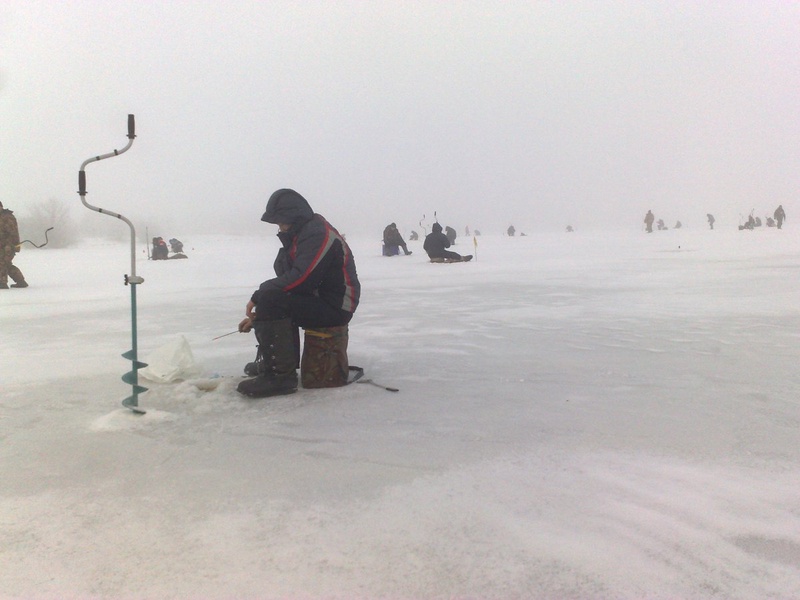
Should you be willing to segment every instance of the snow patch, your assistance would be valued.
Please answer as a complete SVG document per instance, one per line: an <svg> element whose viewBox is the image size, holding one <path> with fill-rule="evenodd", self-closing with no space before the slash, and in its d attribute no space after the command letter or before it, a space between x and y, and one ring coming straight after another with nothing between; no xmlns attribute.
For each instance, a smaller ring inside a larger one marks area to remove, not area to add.
<svg viewBox="0 0 800 600"><path fill-rule="evenodd" d="M146 414L133 413L130 409L122 408L96 419L91 423L90 428L93 431L132 431L147 428L153 424L173 421L178 418L175 414L150 408L146 409Z"/></svg>

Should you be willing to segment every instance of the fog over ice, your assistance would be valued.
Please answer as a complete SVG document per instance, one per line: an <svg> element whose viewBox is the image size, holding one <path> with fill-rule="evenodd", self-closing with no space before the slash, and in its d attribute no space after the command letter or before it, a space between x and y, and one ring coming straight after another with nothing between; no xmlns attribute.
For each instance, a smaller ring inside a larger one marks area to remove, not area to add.
<svg viewBox="0 0 800 600"><path fill-rule="evenodd" d="M670 225L679 220L691 227L703 227L706 212L714 212L720 227L733 226L751 210L763 217L783 202L791 220L800 164L797 91L800 87L800 6L796 3L595 2L401 3L248 2L148 3L81 1L69 3L13 0L0 5L0 186L4 203L22 216L35 204L54 198L73 207L74 218L96 217L80 208L76 174L83 159L124 146L126 114L136 114L138 138L125 158L88 167L89 201L130 216L137 225L166 236L205 231L260 231L258 218L269 193L280 187L295 187L342 230L378 233L391 220L407 235L425 214L462 230L465 225L499 233L512 223L521 231L618 226L638 229L648 208Z"/></svg>

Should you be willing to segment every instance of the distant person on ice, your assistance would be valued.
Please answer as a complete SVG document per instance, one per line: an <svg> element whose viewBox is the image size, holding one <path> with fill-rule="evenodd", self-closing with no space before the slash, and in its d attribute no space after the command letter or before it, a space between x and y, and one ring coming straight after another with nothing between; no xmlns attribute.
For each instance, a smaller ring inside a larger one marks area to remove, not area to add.
<svg viewBox="0 0 800 600"><path fill-rule="evenodd" d="M649 233L653 232L652 226L655 219L653 213L649 209L644 219L644 222L646 226L646 232Z"/></svg>
<svg viewBox="0 0 800 600"><path fill-rule="evenodd" d="M756 222L751 210L751 213L748 218L744 225L739 225L739 230L752 230L756 227Z"/></svg>
<svg viewBox="0 0 800 600"><path fill-rule="evenodd" d="M169 241L170 246L170 250L174 253L183 253L183 243L179 240L175 238L171 238Z"/></svg>
<svg viewBox="0 0 800 600"><path fill-rule="evenodd" d="M187 255L183 253L183 243L179 240L175 238L171 238L169 241L170 246L170 250L173 254L167 258L171 259L188 259Z"/></svg>
<svg viewBox="0 0 800 600"><path fill-rule="evenodd" d="M13 288L27 288L28 284L19 268L12 263L16 253L20 250L20 243L18 225L17 221L13 214L13 211L4 208L2 202L0 202L0 289L9 289L8 282L9 275L14 282L10 287Z"/></svg>
<svg viewBox="0 0 800 600"><path fill-rule="evenodd" d="M447 238L450 242L451 245L454 245L457 238L457 234L454 228L450 227L451 226L446 226L444 231Z"/></svg>
<svg viewBox="0 0 800 600"><path fill-rule="evenodd" d="M451 245L449 240L442 231L442 226L438 223L432 224L432 232L426 236L423 246L430 259L445 259L448 261L457 262L468 261L472 259L472 255L462 256L458 253L446 250Z"/></svg>
<svg viewBox="0 0 800 600"><path fill-rule="evenodd" d="M786 214L782 206L780 204L774 212L773 216L776 222L778 229L781 229L783 222L786 218Z"/></svg>
<svg viewBox="0 0 800 600"><path fill-rule="evenodd" d="M707 215L707 219L709 224L710 229L713 230L714 228L715 219L712 214L708 213Z"/></svg>
<svg viewBox="0 0 800 600"><path fill-rule="evenodd" d="M282 189L272 193L261 220L279 226L278 237L282 244L274 263L276 276L263 282L252 295L245 309L246 317L238 325L239 332L254 330L258 344L257 375L240 383L237 390L247 396L257 398L294 393L298 384L297 370L299 351L297 327L310 328L340 327L349 323L359 303L360 286L352 253L342 235L320 215L313 212L306 199L294 190Z"/></svg>
<svg viewBox="0 0 800 600"><path fill-rule="evenodd" d="M396 223L391 223L383 230L383 256L394 256L399 254L399 249L402 248L405 255L410 255L413 251L409 251L406 244L397 228Z"/></svg>
<svg viewBox="0 0 800 600"><path fill-rule="evenodd" d="M514 236L516 231L513 225L510 225L507 230L507 235L511 237L513 237Z"/></svg>
<svg viewBox="0 0 800 600"><path fill-rule="evenodd" d="M166 243L162 237L154 237L152 240L152 245L151 260L164 260L168 259L169 250Z"/></svg>

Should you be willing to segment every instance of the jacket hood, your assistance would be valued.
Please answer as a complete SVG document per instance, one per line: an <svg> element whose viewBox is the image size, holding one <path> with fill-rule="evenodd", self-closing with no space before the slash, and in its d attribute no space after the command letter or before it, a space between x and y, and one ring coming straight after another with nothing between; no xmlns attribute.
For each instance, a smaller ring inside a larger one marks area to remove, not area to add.
<svg viewBox="0 0 800 600"><path fill-rule="evenodd" d="M438 223L434 223L432 226L432 231L435 232L442 232L442 226Z"/></svg>
<svg viewBox="0 0 800 600"><path fill-rule="evenodd" d="M306 222L312 218L314 213L307 200L294 190L288 189L280 189L272 194L266 206L266 209L260 220L270 223L277 224L294 224Z"/></svg>

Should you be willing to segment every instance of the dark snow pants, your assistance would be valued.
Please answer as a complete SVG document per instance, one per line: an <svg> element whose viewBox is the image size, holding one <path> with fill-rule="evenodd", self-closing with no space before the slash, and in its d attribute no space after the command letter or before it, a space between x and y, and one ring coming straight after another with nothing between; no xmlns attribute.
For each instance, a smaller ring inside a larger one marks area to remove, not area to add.
<svg viewBox="0 0 800 600"><path fill-rule="evenodd" d="M302 294L295 294L277 291L262 293L256 306L256 320L276 320L291 318L294 325L304 328L327 327L335 327L348 324L352 318L352 313L330 305L325 302L317 296Z"/></svg>
<svg viewBox="0 0 800 600"><path fill-rule="evenodd" d="M433 259L434 258L444 258L456 261L462 260L462 256L458 253L446 250L441 250L443 251L438 252L434 255L429 254L429 258Z"/></svg>
<svg viewBox="0 0 800 600"><path fill-rule="evenodd" d="M12 261L16 253L16 249L12 246L5 247L0 247L0 283L7 284L8 277L10 276L15 283L21 283L24 281L24 277L19 268L13 265Z"/></svg>

